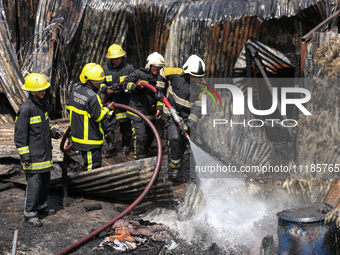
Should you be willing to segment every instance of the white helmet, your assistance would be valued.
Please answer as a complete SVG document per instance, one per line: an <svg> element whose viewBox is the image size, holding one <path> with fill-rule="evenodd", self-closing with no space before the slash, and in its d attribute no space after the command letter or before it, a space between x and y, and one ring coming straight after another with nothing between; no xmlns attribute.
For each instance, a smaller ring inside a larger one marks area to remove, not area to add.
<svg viewBox="0 0 340 255"><path fill-rule="evenodd" d="M159 52L155 52L151 54L147 57L147 63L145 67L145 68L150 69L151 66L163 67L165 64L163 56L158 53Z"/></svg>
<svg viewBox="0 0 340 255"><path fill-rule="evenodd" d="M205 64L203 60L199 57L196 55L191 55L187 60L183 67L184 73L189 74L190 74L197 77L201 77L205 75Z"/></svg>

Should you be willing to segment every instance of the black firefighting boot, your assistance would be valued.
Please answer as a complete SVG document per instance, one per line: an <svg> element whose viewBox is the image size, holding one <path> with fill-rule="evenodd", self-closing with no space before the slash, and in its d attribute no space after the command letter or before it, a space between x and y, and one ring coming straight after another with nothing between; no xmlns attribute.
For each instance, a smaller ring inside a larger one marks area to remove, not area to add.
<svg viewBox="0 0 340 255"><path fill-rule="evenodd" d="M131 136L129 136L123 135L122 138L122 152L124 155L128 155L129 154L130 146Z"/></svg>
<svg viewBox="0 0 340 255"><path fill-rule="evenodd" d="M108 146L107 145L106 152L107 154L110 153L114 152L116 149L116 142L115 138L114 133L113 133L110 131L105 134L105 138Z"/></svg>
<svg viewBox="0 0 340 255"><path fill-rule="evenodd" d="M147 158L147 138L140 138L135 140L135 159Z"/></svg>
<svg viewBox="0 0 340 255"><path fill-rule="evenodd" d="M179 160L171 160L170 165L169 177L171 180L175 180L178 177L180 169L181 163L181 159Z"/></svg>

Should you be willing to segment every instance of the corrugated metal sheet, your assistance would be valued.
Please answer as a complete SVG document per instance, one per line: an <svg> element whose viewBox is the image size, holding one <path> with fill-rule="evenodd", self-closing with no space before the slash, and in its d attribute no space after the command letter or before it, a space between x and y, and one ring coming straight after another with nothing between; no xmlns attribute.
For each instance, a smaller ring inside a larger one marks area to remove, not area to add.
<svg viewBox="0 0 340 255"><path fill-rule="evenodd" d="M200 1L158 1L136 0L132 1L74 0L36 1L17 0L15 5L10 1L5 1L7 15L10 19L10 29L16 49L21 49L18 59L20 59L22 76L33 71L43 71L51 77L52 87L49 98L54 107L51 118L67 116L65 108L68 81L77 82L82 66L90 61L106 65L105 52L112 43L123 44L128 52L128 62L133 63L136 68L144 65L147 55L154 51L158 51L165 56L167 65L172 66L182 66L189 55L196 54L202 56L206 63L208 77L232 77L234 65L246 41L252 36L269 46L290 47L297 52L300 46L295 43L307 31L338 9L339 0L283 1L270 0L264 1L214 1L210 0ZM7 92L12 88L15 81L19 84L23 81L20 75L13 81L0 81ZM11 38L5 21L3 19L2 35L8 42ZM21 102L12 103L13 91L8 96L15 111ZM294 18L293 27L287 26L287 17ZM0 73L8 76L9 71L0 66ZM22 102L25 97L22 92L17 91L18 97ZM15 22L13 12L20 18ZM18 65L16 58L12 65ZM6 48L7 53L12 51ZM12 52L12 58L16 54Z"/></svg>
<svg viewBox="0 0 340 255"><path fill-rule="evenodd" d="M18 110L20 106L26 98L26 94L21 90L21 85L23 85L23 79L19 68L18 63L15 52L12 45L10 41L11 37L3 6L2 1L0 1L0 9L2 10L0 14L0 57L0 92L4 93L14 110L14 112Z"/></svg>
<svg viewBox="0 0 340 255"><path fill-rule="evenodd" d="M150 158L123 163L92 170L93 171L82 172L74 174L69 173L68 188L70 192L76 192L82 194L88 194L96 196L105 197L115 200L121 200L132 201L138 197L145 188L153 173L156 161L156 157L152 157ZM161 166L160 171L155 183L147 196L146 200L158 200L156 201L167 200L172 201L174 198L172 190L167 176L168 160L166 156L164 156ZM62 188L62 179L60 178L51 181L51 188Z"/></svg>

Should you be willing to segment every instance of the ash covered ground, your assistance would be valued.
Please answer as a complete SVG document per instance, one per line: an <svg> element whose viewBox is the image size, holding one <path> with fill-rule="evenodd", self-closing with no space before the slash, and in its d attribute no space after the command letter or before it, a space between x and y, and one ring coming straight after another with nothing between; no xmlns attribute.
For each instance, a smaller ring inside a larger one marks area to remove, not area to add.
<svg viewBox="0 0 340 255"><path fill-rule="evenodd" d="M23 213L24 195L24 187L17 187L11 189L2 191L0 198L0 215L1 219L0 224L0 254L11 254L12 250L14 230L18 228L18 237L17 254L37 255L54 254L75 242L106 223L116 216L128 206L128 204L120 204L96 198L84 197L74 195L69 198L70 205L67 207L63 207L63 197L61 193L51 191L48 201L49 206L56 209L57 213L53 215L42 217L43 226L39 228L32 226L24 221ZM109 228L101 233L96 237L92 239L69 254L96 254L100 255L111 254L251 254L247 247L240 247L240 251L233 251L233 248L227 253L221 251L215 244L205 249L196 244L190 244L174 235L172 239L178 246L174 249L169 250L168 243L161 241L152 241L150 238L147 245L139 245L136 250L123 252L117 251L110 247L99 247L99 244L107 237L115 234L114 230ZM158 206L150 202L139 204L129 215L122 218L125 220L132 220L138 218L141 214L154 209ZM103 205L101 210L86 211L83 206L98 204Z"/></svg>

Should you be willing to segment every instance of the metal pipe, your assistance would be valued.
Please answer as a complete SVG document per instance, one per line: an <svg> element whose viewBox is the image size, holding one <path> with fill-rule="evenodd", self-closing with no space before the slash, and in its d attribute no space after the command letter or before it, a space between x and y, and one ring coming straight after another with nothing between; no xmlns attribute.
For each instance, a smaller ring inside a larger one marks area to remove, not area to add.
<svg viewBox="0 0 340 255"><path fill-rule="evenodd" d="M17 254L17 250L18 236L18 230L17 228L14 232L14 237L12 249L12 255L16 255Z"/></svg>
<svg viewBox="0 0 340 255"><path fill-rule="evenodd" d="M151 178L148 184L142 193L131 205L118 215L114 218L96 230L92 232L88 235L79 240L60 251L56 255L68 254L71 251L79 247L83 244L91 239L109 227L113 225L116 221L120 219L129 213L134 207L140 203L150 190L156 179L161 165L162 153L162 149L160 137L154 125L145 115L131 107L125 105L119 104L114 104L114 107L121 108L132 112L138 115L148 124L152 131L155 137L157 145L157 159L155 169Z"/></svg>

